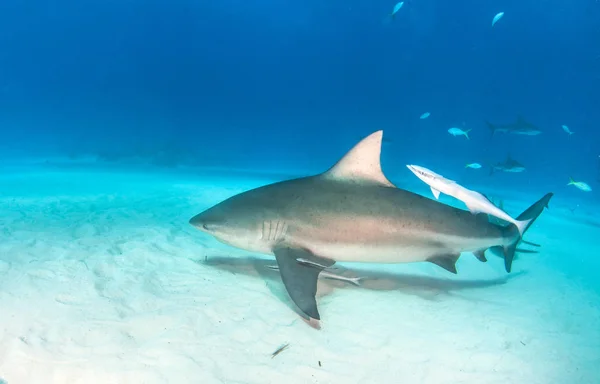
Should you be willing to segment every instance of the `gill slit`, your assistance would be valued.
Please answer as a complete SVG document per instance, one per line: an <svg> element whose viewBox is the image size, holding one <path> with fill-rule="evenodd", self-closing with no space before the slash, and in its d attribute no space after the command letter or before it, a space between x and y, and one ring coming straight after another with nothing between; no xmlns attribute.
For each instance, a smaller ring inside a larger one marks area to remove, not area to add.
<svg viewBox="0 0 600 384"><path fill-rule="evenodd" d="M267 220L262 222L261 240L271 241L278 242L283 240L290 226L285 221L279 220L274 221L270 220Z"/></svg>

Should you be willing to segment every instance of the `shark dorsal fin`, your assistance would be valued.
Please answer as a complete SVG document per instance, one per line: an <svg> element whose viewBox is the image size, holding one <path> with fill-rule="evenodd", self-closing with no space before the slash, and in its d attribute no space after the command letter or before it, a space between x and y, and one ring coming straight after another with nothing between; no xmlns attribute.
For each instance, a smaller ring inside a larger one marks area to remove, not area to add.
<svg viewBox="0 0 600 384"><path fill-rule="evenodd" d="M362 140L357 144L348 152L331 168L323 175L326 177L363 182L368 182L380 184L390 187L394 186L384 175L381 168L380 160L383 131L379 130L371 134Z"/></svg>

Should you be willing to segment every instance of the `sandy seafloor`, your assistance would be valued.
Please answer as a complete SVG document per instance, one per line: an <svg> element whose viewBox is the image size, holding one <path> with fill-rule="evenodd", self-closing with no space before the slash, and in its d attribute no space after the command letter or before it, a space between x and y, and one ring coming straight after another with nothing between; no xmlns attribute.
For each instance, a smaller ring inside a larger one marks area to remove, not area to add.
<svg viewBox="0 0 600 384"><path fill-rule="evenodd" d="M562 200L559 192L525 238L542 245L540 254L521 254L507 276L500 257L489 256L489 263L479 263L472 254L464 254L458 262L458 277L428 263L396 265L342 264L339 273L365 277L360 287L337 281L320 279L318 303L323 321L321 331L309 327L292 309L277 272L264 268L275 260L228 247L189 226L188 218L230 195L286 176L216 171L141 170L116 172L108 167L3 167L0 179L0 381L8 384L47 383L471 383L600 383L600 218L593 216L598 207L584 205L571 213L572 202ZM519 213L548 191L542 190L533 197L507 191L506 209L512 214ZM427 195L427 188L415 178L402 187ZM272 359L270 354L287 342L290 347Z"/></svg>

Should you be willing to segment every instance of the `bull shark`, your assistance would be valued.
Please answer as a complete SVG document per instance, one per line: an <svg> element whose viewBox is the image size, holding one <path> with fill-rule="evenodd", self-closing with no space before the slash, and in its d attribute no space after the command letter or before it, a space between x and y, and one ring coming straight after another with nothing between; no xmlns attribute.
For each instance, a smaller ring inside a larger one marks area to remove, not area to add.
<svg viewBox="0 0 600 384"><path fill-rule="evenodd" d="M338 262L394 263L431 262L456 275L456 262L462 252L473 252L479 260L486 261L484 251L492 247L500 247L503 251L505 270L510 272L516 248L522 237L515 225L502 226L488 222L486 214L476 215L397 187L382 172L380 160L383 131L376 131L359 142L332 167L324 173L270 184L237 194L194 216L188 221L192 226L214 237L222 243L245 250L274 256L286 291L299 310L299 314L310 323L321 320L316 301L317 281L320 272ZM552 194L548 194L518 217L517 220L534 220L540 215Z"/></svg>
<svg viewBox="0 0 600 384"><path fill-rule="evenodd" d="M515 160L508 154L506 160L497 163L491 167L490 172L490 176L496 171L500 171L510 173L517 173L524 172L526 169L524 165L519 162Z"/></svg>
<svg viewBox="0 0 600 384"><path fill-rule="evenodd" d="M514 123L498 125L500 124L493 124L487 121L486 123L491 131L491 135L493 136L495 132L503 132L511 134L520 135L535 136L541 134L542 132L538 127L531 123L525 120L522 116L518 116L517 120Z"/></svg>

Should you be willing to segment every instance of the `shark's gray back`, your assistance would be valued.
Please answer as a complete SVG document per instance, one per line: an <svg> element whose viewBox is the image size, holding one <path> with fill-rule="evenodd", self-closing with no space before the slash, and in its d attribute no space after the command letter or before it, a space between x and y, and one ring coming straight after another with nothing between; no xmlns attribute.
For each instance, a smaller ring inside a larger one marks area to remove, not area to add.
<svg viewBox="0 0 600 384"><path fill-rule="evenodd" d="M502 227L489 223L484 215L474 215L467 211L452 207L399 188L388 187L377 184L367 184L331 179L321 175L286 181L265 186L245 193L238 196L252 199L255 204L263 207L266 214L265 220L279 220L286 223L292 236L294 231L313 230L312 237L327 236L327 241L338 240L348 241L343 230L351 231L354 241L373 241L374 237L386 242L405 241L407 237L424 234L490 238L498 238L502 236ZM362 225L366 231L357 231Z"/></svg>

